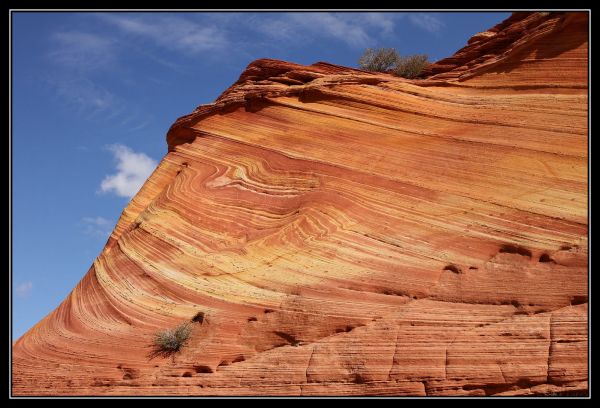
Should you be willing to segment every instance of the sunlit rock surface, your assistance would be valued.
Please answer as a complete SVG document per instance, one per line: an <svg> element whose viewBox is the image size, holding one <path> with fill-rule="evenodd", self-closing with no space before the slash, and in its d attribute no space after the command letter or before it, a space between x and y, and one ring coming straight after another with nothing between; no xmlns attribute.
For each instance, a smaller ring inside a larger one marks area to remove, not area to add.
<svg viewBox="0 0 600 408"><path fill-rule="evenodd" d="M63 303L13 345L13 394L18 395L108 395L112 394L197 395L498 395L587 394L588 221L587 114L588 21L586 13L519 13L486 32L478 34L454 56L429 66L425 79L414 81L322 63L304 66L273 60L256 60L214 104L202 106L176 122L168 133L169 152L123 213L106 246L83 279ZM191 339L179 352L168 357L152 354L153 334L191 319L203 311L203 322L194 322Z"/></svg>

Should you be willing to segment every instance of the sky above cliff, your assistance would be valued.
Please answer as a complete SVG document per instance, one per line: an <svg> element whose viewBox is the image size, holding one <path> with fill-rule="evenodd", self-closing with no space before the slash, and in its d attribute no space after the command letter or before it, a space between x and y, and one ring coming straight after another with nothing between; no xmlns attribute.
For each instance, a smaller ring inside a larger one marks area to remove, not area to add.
<svg viewBox="0 0 600 408"><path fill-rule="evenodd" d="M449 56L465 45L469 37L498 23L511 14L505 13L176 13L22 13L12 13L12 264L13 338L17 338L60 304L89 268L102 249L122 210L167 151L165 136L169 127L177 118L190 112L198 105L210 102L236 80L248 63L259 58L274 58L305 64L321 61L356 67L359 56L367 47L394 47L402 54L426 53L433 61Z"/></svg>

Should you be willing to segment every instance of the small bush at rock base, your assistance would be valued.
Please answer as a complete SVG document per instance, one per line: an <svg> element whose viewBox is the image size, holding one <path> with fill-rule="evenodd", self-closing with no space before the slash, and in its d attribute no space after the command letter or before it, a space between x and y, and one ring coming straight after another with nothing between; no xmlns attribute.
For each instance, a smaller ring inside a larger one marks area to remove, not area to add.
<svg viewBox="0 0 600 408"><path fill-rule="evenodd" d="M166 353L172 353L177 352L181 348L191 335L192 327L190 323L186 322L173 329L170 329L158 332L155 336L153 343L157 350Z"/></svg>

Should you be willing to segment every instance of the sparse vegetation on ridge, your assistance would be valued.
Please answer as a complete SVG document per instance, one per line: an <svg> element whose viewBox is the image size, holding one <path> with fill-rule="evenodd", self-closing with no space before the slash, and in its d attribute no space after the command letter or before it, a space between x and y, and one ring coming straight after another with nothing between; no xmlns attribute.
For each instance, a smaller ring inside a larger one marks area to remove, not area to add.
<svg viewBox="0 0 600 408"><path fill-rule="evenodd" d="M393 48L380 48L374 49L368 48L359 59L359 67L364 70L376 72L390 72L398 76L406 78L415 78L419 76L423 70L429 63L427 55L423 54L418 54L407 56L402 56Z"/></svg>
<svg viewBox="0 0 600 408"><path fill-rule="evenodd" d="M393 69L393 73L398 76L406 78L414 78L418 77L427 65L429 64L427 55L423 54L417 54L409 56L400 57Z"/></svg>
<svg viewBox="0 0 600 408"><path fill-rule="evenodd" d="M359 68L365 70L379 72L386 72L394 67L400 57L400 56L396 50L392 48L382 48L374 49L368 48L359 59Z"/></svg>

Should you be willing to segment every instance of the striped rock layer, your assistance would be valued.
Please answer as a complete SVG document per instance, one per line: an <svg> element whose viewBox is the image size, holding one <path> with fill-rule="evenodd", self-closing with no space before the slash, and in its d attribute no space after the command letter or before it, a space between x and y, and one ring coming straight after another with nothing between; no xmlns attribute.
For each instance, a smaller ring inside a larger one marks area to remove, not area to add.
<svg viewBox="0 0 600 408"><path fill-rule="evenodd" d="M588 201L588 121L587 116L588 16L584 13L521 13L470 40L468 47L428 68L427 79L410 80L321 63L305 66L274 60L256 60L217 101L177 120L168 133L169 152L124 211L104 250L67 300L13 344L13 394L18 395L382 395L406 396L467 395L586 395L588 391ZM191 320L192 334L176 354L159 353L152 346L155 333Z"/></svg>

